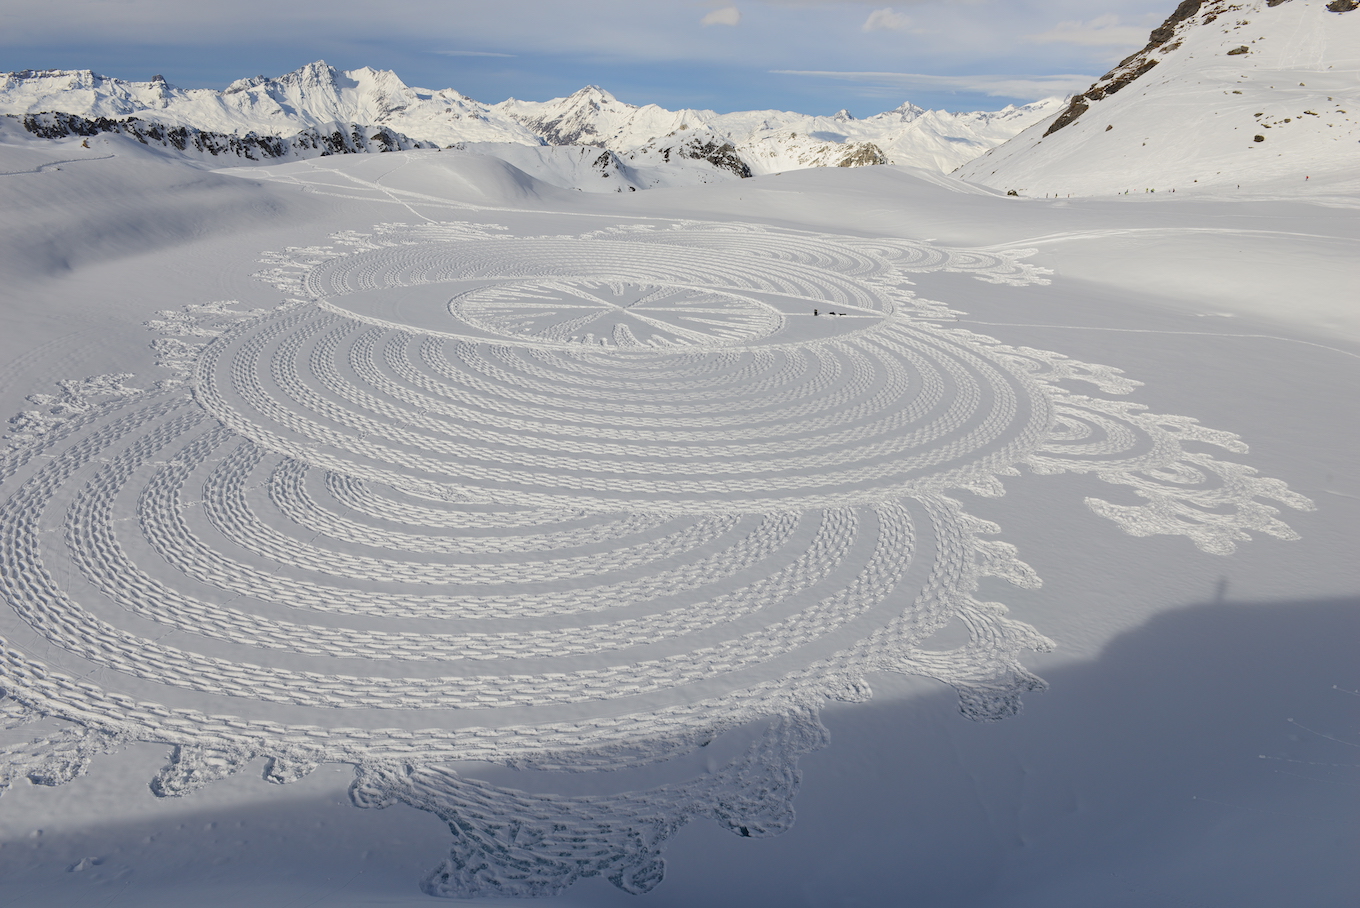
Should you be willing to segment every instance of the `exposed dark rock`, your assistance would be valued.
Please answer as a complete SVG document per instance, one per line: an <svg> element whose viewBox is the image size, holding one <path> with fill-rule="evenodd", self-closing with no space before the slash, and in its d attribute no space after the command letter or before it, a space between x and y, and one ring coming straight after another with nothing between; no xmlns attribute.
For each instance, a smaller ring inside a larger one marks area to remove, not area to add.
<svg viewBox="0 0 1360 908"><path fill-rule="evenodd" d="M887 164L887 157L875 143L859 143L852 147L841 160L837 162L836 167L850 167Z"/></svg>
<svg viewBox="0 0 1360 908"><path fill-rule="evenodd" d="M1159 26L1151 32L1149 44L1145 49L1149 49L1166 43L1173 35L1178 24L1196 14L1201 8L1202 0L1183 0L1174 12Z"/></svg>
<svg viewBox="0 0 1360 908"><path fill-rule="evenodd" d="M1078 119L1090 106L1089 102L1102 99L1123 89L1155 67L1159 61L1150 55L1175 37L1178 26L1198 13L1202 5L1202 0L1183 0L1172 14L1159 26L1151 32L1148 44L1142 49L1128 56L1084 93L1073 97L1068 107L1049 127L1043 135L1048 136ZM1180 45L1176 42L1165 49L1173 50Z"/></svg>
<svg viewBox="0 0 1360 908"><path fill-rule="evenodd" d="M1069 125L1082 115L1089 107L1089 103L1085 95L1078 95L1073 98L1067 109L1063 111L1043 134L1047 136Z"/></svg>
<svg viewBox="0 0 1360 908"><path fill-rule="evenodd" d="M1136 68L1116 78L1103 88L1103 94L1097 97L1106 96L1116 93L1143 75L1157 65L1159 61L1154 59L1148 59L1139 64Z"/></svg>
<svg viewBox="0 0 1360 908"><path fill-rule="evenodd" d="M1255 135L1253 141L1259 143L1265 141L1265 136L1257 134L1259 135Z"/></svg>
<svg viewBox="0 0 1360 908"><path fill-rule="evenodd" d="M1354 10L1360 7L1360 0L1333 0L1325 6L1327 10L1337 13L1342 13Z"/></svg>
<svg viewBox="0 0 1360 908"><path fill-rule="evenodd" d="M317 150L322 155L377 152L436 147L430 143L416 141L385 127L379 127L369 136L366 128L352 123L345 132L338 128L326 135L313 127L290 137L262 136L252 133L242 136L204 131L191 127L167 125L134 117L119 120L101 117L91 118L61 112L45 112L23 116L23 126L30 134L50 139L78 136L88 137L104 133L121 134L145 144L209 154L213 156L232 155L252 161L269 160Z"/></svg>
<svg viewBox="0 0 1360 908"><path fill-rule="evenodd" d="M1226 55L1241 55L1249 53L1249 48L1244 45L1228 50Z"/></svg>
<svg viewBox="0 0 1360 908"><path fill-rule="evenodd" d="M726 170L742 178L748 178L752 176L750 168L737 152L736 148L731 143L714 140L704 142L694 141L681 146L677 151L681 157L706 160L716 168Z"/></svg>

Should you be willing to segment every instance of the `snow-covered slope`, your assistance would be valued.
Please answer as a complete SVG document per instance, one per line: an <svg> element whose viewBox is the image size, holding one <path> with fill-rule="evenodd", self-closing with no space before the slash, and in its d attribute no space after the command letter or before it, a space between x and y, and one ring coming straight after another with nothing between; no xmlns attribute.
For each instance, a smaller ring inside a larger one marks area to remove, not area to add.
<svg viewBox="0 0 1360 908"><path fill-rule="evenodd" d="M137 119L223 134L289 137L306 131L331 132L337 124L381 127L411 139L443 146L476 144L489 151L493 145L518 160L528 158L559 172L564 156L515 150L513 146L584 146L608 149L634 167L661 169L638 177L637 188L711 181L811 167L898 163L946 172L1055 112L1063 102L1056 98L993 112L955 113L925 110L911 104L859 121L843 111L829 118L772 110L719 114L709 110L667 110L656 105L635 106L621 101L595 85L566 97L543 102L511 100L488 106L449 88L437 91L406 86L394 73L366 68L342 72L320 61L278 78L257 77L235 81L223 91L177 88L158 76L148 82L129 82L84 71L29 71L0 74L0 114L22 115L57 111L90 118Z"/></svg>
<svg viewBox="0 0 1360 908"><path fill-rule="evenodd" d="M532 146L516 143L460 143L445 153L451 155L464 153L495 158L549 185L591 192L629 192L643 189L691 186L737 178L739 175L715 166L713 162L699 153L685 155L675 152L667 156L642 153L634 160L599 147L586 145ZM682 151L690 146L681 145Z"/></svg>
<svg viewBox="0 0 1360 908"><path fill-rule="evenodd" d="M1244 189L1295 183L1334 185L1360 177L1360 13L1354 0L1186 0L1152 35L1148 44L1070 102L1060 116L1032 126L1013 139L963 166L957 173L964 179L1033 196L1185 190L1217 186Z"/></svg>

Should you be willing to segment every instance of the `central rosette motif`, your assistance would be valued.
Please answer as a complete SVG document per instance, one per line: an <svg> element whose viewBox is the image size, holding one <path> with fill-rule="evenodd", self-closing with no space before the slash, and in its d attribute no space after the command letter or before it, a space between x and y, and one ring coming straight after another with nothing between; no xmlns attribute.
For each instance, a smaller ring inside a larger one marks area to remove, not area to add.
<svg viewBox="0 0 1360 908"><path fill-rule="evenodd" d="M522 338L531 338L556 343L576 343L623 348L735 345L765 337L779 330L785 319L775 308L751 298L724 291L664 284L591 280L543 280L482 287L460 295L449 303L451 314L487 331Z"/></svg>

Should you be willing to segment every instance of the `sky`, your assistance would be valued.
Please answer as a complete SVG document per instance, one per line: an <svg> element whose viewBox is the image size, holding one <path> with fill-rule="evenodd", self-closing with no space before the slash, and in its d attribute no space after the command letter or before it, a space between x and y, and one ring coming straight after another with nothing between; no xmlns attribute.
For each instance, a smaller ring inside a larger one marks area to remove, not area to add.
<svg viewBox="0 0 1360 908"><path fill-rule="evenodd" d="M730 111L773 108L828 115L842 108L861 118L908 102L931 108L982 110L1080 91L1147 40L1148 32L1171 12L1177 0L903 0L888 6L881 0L328 0L233 0L229 3L189 3L177 0L0 0L0 71L80 68L135 81L159 74L178 86L221 88L239 77L283 74L320 58L342 70L366 66L393 70L409 85L435 89L451 87L480 101L547 100L595 83L626 102Z"/></svg>

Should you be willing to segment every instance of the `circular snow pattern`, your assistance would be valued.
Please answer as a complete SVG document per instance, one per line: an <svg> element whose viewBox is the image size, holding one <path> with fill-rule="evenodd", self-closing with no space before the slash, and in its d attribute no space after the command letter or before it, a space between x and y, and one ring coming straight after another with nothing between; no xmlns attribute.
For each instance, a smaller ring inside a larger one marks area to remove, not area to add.
<svg viewBox="0 0 1360 908"><path fill-rule="evenodd" d="M78 775L92 756L132 740L174 744L173 760L152 785L159 794L181 794L266 756L266 777L285 783L332 759L363 766L354 799L368 805L407 799L459 826L461 852L426 885L439 894L551 893L583 873L605 873L630 892L656 884L665 824L707 814L746 836L786 829L797 756L821 745L816 712L828 698L863 699L867 672L899 670L954 684L969 716L1003 717L1037 681L1017 660L1045 639L972 595L987 575L1030 587L1039 581L988 523L967 515L949 493L1001 494L1000 475L1083 471L1132 488L1144 505L1089 504L1134 534L1180 533L1208 551L1228 551L1251 531L1291 536L1264 498L1303 508L1308 501L1246 468L1181 448L1184 440L1242 449L1233 436L1068 390L1077 381L1117 395L1135 386L1114 371L938 325L949 310L911 295L907 274L947 268L1001 284L1041 280L1014 255L939 250L922 245L682 223L669 230L616 230L578 237L512 238L462 225L387 228L325 249L288 250L265 275L292 298L276 311L244 313L224 303L195 306L157 318L155 349L173 377L155 391L136 391L126 375L67 382L20 416L0 468L1 716L11 726L43 715L73 722L70 732L8 749L1 782L20 775L52 785ZM438 764L465 759L571 771L660 761L755 719L772 719L768 734L743 758L702 783L606 799L544 800L461 781ZM530 823L539 823L513 850L496 839L499 817ZM595 842L594 864L573 857L581 841Z"/></svg>
<svg viewBox="0 0 1360 908"><path fill-rule="evenodd" d="M807 237L690 230L663 237L534 238L512 243L502 236L430 240L418 233L316 264L296 282L325 301L246 323L211 346L196 364L197 400L224 424L265 447L322 468L460 501L554 507L720 510L845 506L966 484L1022 459L1045 438L1052 417L1048 398L1027 373L980 351L971 336L957 337L921 325L912 298L892 278L898 258L925 269L947 267L954 257L928 250L811 242ZM964 267L1011 280L1025 272L1009 258L992 255L985 270L974 254Z"/></svg>

